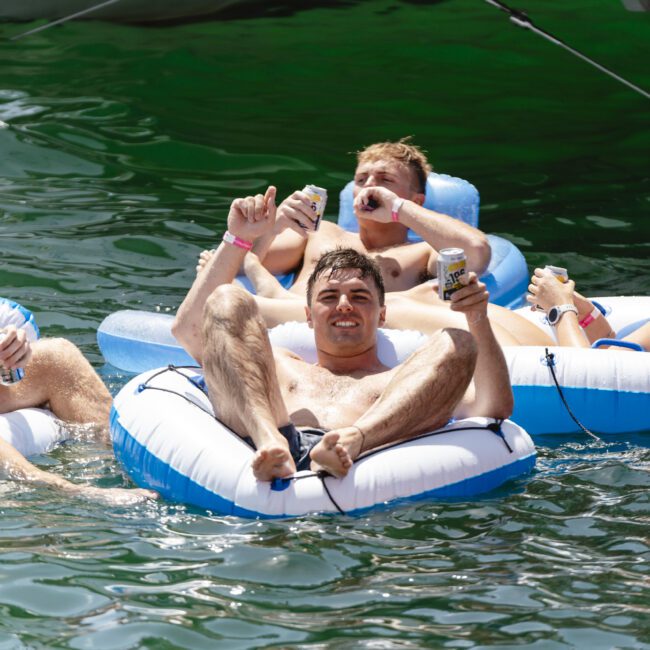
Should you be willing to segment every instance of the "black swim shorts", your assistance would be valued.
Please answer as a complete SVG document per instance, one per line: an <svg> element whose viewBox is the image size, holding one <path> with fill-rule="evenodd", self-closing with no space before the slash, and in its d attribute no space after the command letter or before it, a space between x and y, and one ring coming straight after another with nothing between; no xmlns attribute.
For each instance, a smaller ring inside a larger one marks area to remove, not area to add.
<svg viewBox="0 0 650 650"><path fill-rule="evenodd" d="M321 439L328 430L312 427L303 427L297 428L292 422L279 428L279 430L289 443L289 449L296 466L296 471L310 470L310 451ZM253 441L249 436L242 439L252 447L255 448Z"/></svg>

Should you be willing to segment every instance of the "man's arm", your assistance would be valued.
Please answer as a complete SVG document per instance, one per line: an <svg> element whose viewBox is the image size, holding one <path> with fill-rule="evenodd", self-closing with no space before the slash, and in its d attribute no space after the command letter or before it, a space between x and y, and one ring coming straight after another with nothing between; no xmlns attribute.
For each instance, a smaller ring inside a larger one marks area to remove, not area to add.
<svg viewBox="0 0 650 650"><path fill-rule="evenodd" d="M494 335L487 313L489 295L483 283L479 282L476 274L469 272L467 285L453 294L451 298L451 310L465 313L470 333L474 336L477 347L477 357L473 380L458 409L457 417L481 416L504 419L511 415L514 405L514 400L507 366L503 352Z"/></svg>
<svg viewBox="0 0 650 650"><path fill-rule="evenodd" d="M468 270L481 274L488 266L491 256L491 250L486 235L479 230L459 220L425 208L410 200L404 200L397 212L398 221L415 232L434 249L428 262L429 272L434 276L436 271L435 265L440 249L451 247L461 247L466 254ZM355 199L354 204L355 213L359 216L389 224L393 219L393 205L398 196L384 187L370 187L361 190ZM368 211L368 203L372 199L378 206Z"/></svg>
<svg viewBox="0 0 650 650"><path fill-rule="evenodd" d="M577 315L572 312L565 312L554 328L558 343L562 346L587 348L596 340L600 338L617 338L606 318L597 312L595 317L583 328L579 324L594 311L594 305L574 291L576 285L571 279L564 283L559 281L548 269L535 268L529 287L529 295L525 298L532 304L533 309L538 306L547 313L554 306L565 304L573 304L579 310Z"/></svg>
<svg viewBox="0 0 650 650"><path fill-rule="evenodd" d="M173 334L190 355L201 364L202 358L202 349L201 330L204 306L209 296L218 286L232 282L237 274L250 245L258 238L267 233L275 222L275 188L270 186L264 195L235 199L231 205L228 217L228 232L235 238L235 243L222 242L200 273L198 273L187 295L180 306L172 326Z"/></svg>

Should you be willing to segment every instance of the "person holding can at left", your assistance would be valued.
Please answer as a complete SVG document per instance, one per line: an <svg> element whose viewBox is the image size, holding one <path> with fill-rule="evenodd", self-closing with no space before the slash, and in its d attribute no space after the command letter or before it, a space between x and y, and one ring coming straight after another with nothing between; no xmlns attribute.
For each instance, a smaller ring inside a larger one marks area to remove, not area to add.
<svg viewBox="0 0 650 650"><path fill-rule="evenodd" d="M0 414L33 407L48 408L63 424L82 425L101 442L108 443L108 419L112 400L107 388L78 348L71 342L63 338L46 338L30 342L24 329L11 324L0 329L0 363L3 379L0 385ZM112 488L105 489L72 483L64 478L37 468L4 439L0 438L0 469L4 477L45 485L69 494L103 502L112 505L130 505L155 497L155 493L147 490ZM23 373L16 372L19 367Z"/></svg>

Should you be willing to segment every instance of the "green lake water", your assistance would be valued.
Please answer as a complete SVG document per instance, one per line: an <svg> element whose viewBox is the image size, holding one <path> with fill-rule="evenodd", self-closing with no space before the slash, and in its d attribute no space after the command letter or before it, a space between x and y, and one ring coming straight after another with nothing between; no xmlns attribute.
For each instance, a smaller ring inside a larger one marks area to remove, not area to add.
<svg viewBox="0 0 650 650"><path fill-rule="evenodd" d="M354 151L374 141L410 135L427 150L436 170L469 179L482 193L481 228L513 240L532 267L548 263L565 266L587 295L650 293L650 102L558 48L510 24L506 16L480 0L371 0L340 2L253 4L218 21L160 27L73 22L18 41L7 39L35 25L0 25L0 213L1 292L32 309L44 334L66 336L80 346L115 393L128 377L104 365L95 341L95 329L106 315L122 307L174 312L191 281L197 253L219 240L230 200L275 184L283 195L309 182L330 188L330 215L337 212L337 192L353 174ZM595 444L577 435L538 438L539 462L534 475L477 500L412 504L360 518L311 517L286 522L244 521L163 502L126 510L65 499L44 489L0 482L0 650L18 648L591 648L650 648L649 431ZM647 90L650 86L650 13L630 13L617 0L518 1L536 23ZM72 480L106 486L129 484L109 452L89 443L74 443L37 459L39 464Z"/></svg>

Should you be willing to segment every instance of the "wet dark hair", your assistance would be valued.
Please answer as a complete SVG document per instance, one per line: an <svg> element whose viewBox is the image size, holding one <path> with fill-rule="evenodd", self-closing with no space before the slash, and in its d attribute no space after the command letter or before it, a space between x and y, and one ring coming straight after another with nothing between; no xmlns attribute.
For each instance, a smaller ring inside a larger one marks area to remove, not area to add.
<svg viewBox="0 0 650 650"><path fill-rule="evenodd" d="M380 307L384 305L385 295L385 289L380 270L376 262L368 256L352 248L343 248L339 247L322 255L317 263L308 279L307 286L307 304L311 305L314 285L317 279L329 271L329 277L337 271L351 269L360 270L360 278L372 277L378 290Z"/></svg>

